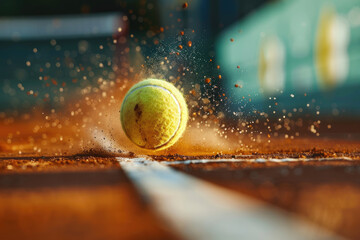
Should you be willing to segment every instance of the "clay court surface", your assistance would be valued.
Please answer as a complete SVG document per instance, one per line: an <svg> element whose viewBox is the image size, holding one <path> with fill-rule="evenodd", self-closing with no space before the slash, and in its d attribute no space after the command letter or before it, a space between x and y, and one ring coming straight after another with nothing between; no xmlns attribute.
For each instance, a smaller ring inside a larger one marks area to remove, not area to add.
<svg viewBox="0 0 360 240"><path fill-rule="evenodd" d="M140 157L132 153L106 154L106 152L96 151L67 156L39 156L29 153L27 157L7 150L3 152L0 161L0 227L1 239L184 239L184 234L174 229L153 206L153 202L139 189L120 166L118 158L135 159ZM360 164L359 141L350 141L306 139L302 145L302 140L295 141L298 145L291 144L290 150L271 152L265 146L263 152L257 151L234 155L225 154L188 156L176 154L147 156L147 159L158 162L171 168L230 191L236 195L259 200L271 208L283 210L332 233L350 239L360 239L358 224L360 213ZM279 140L277 146L287 145L287 141ZM316 145L321 147L304 149L311 145Z"/></svg>
<svg viewBox="0 0 360 240"><path fill-rule="evenodd" d="M287 1L246 0L240 1L171 1L167 0L137 1L50 1L36 0L28 1L0 0L0 240L147 240L216 240L319 240L360 239L360 94L360 47L360 13L359 0Z"/></svg>

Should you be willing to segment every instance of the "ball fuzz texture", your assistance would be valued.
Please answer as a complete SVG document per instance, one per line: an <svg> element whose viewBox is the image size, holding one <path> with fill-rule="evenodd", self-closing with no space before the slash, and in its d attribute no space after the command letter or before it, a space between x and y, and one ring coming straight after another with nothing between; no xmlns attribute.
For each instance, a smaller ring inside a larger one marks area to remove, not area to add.
<svg viewBox="0 0 360 240"><path fill-rule="evenodd" d="M184 98L180 91L173 85L163 80L152 79L148 79L135 84L127 93L123 101L120 112L121 123L124 131L130 140L138 146L142 148L157 150L161 150L172 146L181 136L186 128L188 117L188 109Z"/></svg>

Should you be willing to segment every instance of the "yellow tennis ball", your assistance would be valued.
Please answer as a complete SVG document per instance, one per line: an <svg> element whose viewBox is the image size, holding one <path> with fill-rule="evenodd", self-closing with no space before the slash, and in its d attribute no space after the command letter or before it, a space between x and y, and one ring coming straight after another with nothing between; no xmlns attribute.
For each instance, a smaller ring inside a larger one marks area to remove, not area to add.
<svg viewBox="0 0 360 240"><path fill-rule="evenodd" d="M127 93L123 101L120 112L120 117L123 130L130 140L138 146L142 148L157 150L161 150L169 147L175 143L181 136L186 128L188 117L188 109L184 97L174 85L163 80L152 79L148 79L135 84Z"/></svg>

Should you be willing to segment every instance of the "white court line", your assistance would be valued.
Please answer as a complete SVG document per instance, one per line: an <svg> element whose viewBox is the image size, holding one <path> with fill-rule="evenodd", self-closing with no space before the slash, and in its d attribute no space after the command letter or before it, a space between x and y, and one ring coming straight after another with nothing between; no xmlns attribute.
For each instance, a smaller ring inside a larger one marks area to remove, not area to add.
<svg viewBox="0 0 360 240"><path fill-rule="evenodd" d="M266 204L199 179L178 171L158 162L140 158L133 159L116 157L122 168L138 189L141 195L146 197L166 222L183 237L190 240L202 240L243 239L247 240L256 239L278 240L319 239L341 239L341 238L300 219L291 214Z"/></svg>
<svg viewBox="0 0 360 240"><path fill-rule="evenodd" d="M233 158L229 159L193 159L189 160L171 161L163 161L160 163L167 165L172 165L185 164L183 165L194 164L215 163L247 162L255 162L259 163L274 162L280 163L281 162L291 162L310 161L314 161L335 160L345 160L349 161L354 160L354 159L347 157L340 157L336 158L332 157L334 158L303 158L305 159L299 158L283 158L279 159L275 158L249 158L237 159Z"/></svg>

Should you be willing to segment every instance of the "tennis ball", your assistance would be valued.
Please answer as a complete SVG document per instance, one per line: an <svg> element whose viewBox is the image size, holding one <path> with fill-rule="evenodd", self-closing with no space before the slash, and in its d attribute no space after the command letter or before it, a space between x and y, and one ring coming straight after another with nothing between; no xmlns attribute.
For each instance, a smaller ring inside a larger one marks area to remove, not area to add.
<svg viewBox="0 0 360 240"><path fill-rule="evenodd" d="M123 130L129 139L139 147L154 150L161 150L172 146L182 135L186 128L188 117L188 109L184 97L174 85L163 80L151 79L147 79L134 85L126 94L121 106L120 117Z"/></svg>

